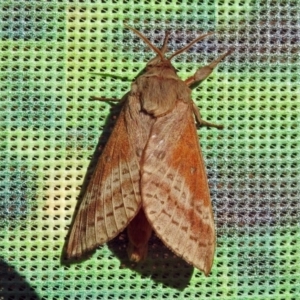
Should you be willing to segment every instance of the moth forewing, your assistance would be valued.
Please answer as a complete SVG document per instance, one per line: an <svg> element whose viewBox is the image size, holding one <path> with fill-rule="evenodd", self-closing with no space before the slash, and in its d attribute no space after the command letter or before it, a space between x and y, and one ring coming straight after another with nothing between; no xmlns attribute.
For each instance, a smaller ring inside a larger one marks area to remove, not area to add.
<svg viewBox="0 0 300 300"><path fill-rule="evenodd" d="M145 151L142 169L141 187L143 207L150 223L157 234L168 247L191 264L208 274L212 264L215 245L214 223L205 168L201 154L191 106L187 103L179 102L171 114L159 118L152 128L150 137Z"/></svg>
<svg viewBox="0 0 300 300"><path fill-rule="evenodd" d="M200 125L221 127L202 120L191 98L190 86L200 80L205 79L222 59L231 52L225 53L212 63L200 69L184 82L180 79L170 61L175 56L186 50L209 34L202 35L169 57L165 57L168 34L161 49L151 44L149 40L136 30L129 27L156 53L156 57L148 63L144 73L133 82L111 136L100 158L73 223L66 250L68 257L78 257L113 238L126 227L129 239L128 254L130 259L137 262L144 259L147 254L147 246L152 229L172 251L208 275L212 266L215 248L215 236L213 215L206 173L196 130L195 118Z"/></svg>
<svg viewBox="0 0 300 300"><path fill-rule="evenodd" d="M129 102L134 108L134 104L127 100L121 112L108 142L105 147L92 176L83 199L73 223L66 249L67 258L79 257L113 238L124 229L137 213L141 205L140 188L140 168L136 153L136 147L141 146L138 139L134 145L132 138L129 136L128 131L134 132L132 127L132 123L126 124L131 115L133 109L129 106Z"/></svg>

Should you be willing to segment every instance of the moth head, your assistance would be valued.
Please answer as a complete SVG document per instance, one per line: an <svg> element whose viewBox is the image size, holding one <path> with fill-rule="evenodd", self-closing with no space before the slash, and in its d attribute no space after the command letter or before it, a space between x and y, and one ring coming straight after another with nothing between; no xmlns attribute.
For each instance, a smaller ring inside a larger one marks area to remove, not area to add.
<svg viewBox="0 0 300 300"><path fill-rule="evenodd" d="M148 68L160 66L169 66L173 68L174 68L171 63L171 59L180 54L186 51L196 43L201 40L210 35L214 33L208 33L204 34L193 40L187 45L184 47L178 50L169 57L166 57L165 54L167 51L167 44L169 36L169 33L167 32L161 49L158 48L154 45L141 33L137 30L133 28L126 25L124 26L128 28L131 30L141 38L157 55L146 64Z"/></svg>

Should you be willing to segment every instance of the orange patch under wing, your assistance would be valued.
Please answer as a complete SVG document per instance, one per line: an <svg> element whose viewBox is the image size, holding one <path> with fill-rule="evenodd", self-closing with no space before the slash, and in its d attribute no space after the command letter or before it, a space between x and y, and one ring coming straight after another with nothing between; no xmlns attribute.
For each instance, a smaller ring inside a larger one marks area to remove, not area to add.
<svg viewBox="0 0 300 300"><path fill-rule="evenodd" d="M147 219L142 208L139 212L128 225L127 229L127 233L129 242L127 249L128 255L130 260L136 262L142 261L147 257L148 247L148 242L151 236L152 232L152 228Z"/></svg>

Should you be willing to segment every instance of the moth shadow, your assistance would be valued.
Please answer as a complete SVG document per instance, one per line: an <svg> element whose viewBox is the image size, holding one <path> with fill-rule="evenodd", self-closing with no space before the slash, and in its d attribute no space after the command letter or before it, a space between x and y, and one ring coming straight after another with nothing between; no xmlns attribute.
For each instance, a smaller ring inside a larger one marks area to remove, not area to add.
<svg viewBox="0 0 300 300"><path fill-rule="evenodd" d="M120 261L120 269L130 269L140 274L142 278L150 278L157 283L161 283L167 287L174 288L180 291L184 290L188 286L193 273L194 268L167 248L156 235L153 234L149 241L148 256L143 262L135 263L131 262L128 257L126 247L127 249L128 240L126 232L125 230L114 239L108 242L108 246L111 251Z"/></svg>
<svg viewBox="0 0 300 300"><path fill-rule="evenodd" d="M17 272L15 267L0 259L0 299L26 299L39 300L40 298L28 281L25 280L23 275L22 275ZM35 284L36 286L36 281Z"/></svg>

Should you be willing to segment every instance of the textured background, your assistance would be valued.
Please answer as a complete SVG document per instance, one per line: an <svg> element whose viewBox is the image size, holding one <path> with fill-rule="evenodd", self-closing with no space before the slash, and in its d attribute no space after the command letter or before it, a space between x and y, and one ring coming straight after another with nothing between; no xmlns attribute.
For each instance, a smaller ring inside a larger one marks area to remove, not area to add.
<svg viewBox="0 0 300 300"><path fill-rule="evenodd" d="M185 0L181 1L92 1L11 1L0 3L0 93L0 299L196 299L300 299L300 232L299 228L300 152L300 81L299 48L300 26L299 0L283 1L208 1ZM194 90L193 97L206 120L224 124L225 130L201 129L201 141L208 172L218 237L214 264L211 275L207 278L168 251L156 237L151 238L148 261L138 266L129 263L125 252L126 236L122 234L110 243L102 247L90 258L80 263L68 265L60 256L82 185L95 150L102 147L114 119L107 120L110 110L109 104L88 100L92 95L120 98L130 88L130 82L153 55L143 43L123 26L124 22L142 31L158 46L162 41L165 30L171 30L170 51L180 48L201 32L214 31L215 35L194 46L189 52L176 57L174 63L182 78L186 78L198 68L233 46L235 52L221 64L211 77Z"/></svg>

